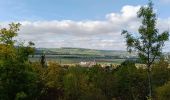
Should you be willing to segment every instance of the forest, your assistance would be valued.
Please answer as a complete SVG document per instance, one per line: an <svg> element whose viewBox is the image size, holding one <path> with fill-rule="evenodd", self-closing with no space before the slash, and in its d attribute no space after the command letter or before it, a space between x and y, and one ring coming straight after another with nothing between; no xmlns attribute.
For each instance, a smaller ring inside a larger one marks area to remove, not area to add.
<svg viewBox="0 0 170 100"><path fill-rule="evenodd" d="M141 21L142 24L139 28L139 37L136 37L132 34L126 30L122 30L122 34L125 38L127 46L127 51L130 53L134 51L138 53L140 60L144 66L142 67L136 67L136 62L128 59L123 62L119 65L112 67L114 66L101 67L101 65L97 64L91 67L83 67L79 65L69 66L63 66L59 64L51 61L47 66L44 61L31 62L29 58L30 55L34 55L36 49L35 44L31 41L27 43L21 42L16 40L21 24L17 23L12 23L6 28L1 28L0 31L0 100L170 100L170 71L169 64L162 54L162 48L168 40L169 36L169 32L167 31L160 33L156 27L156 14L153 9L153 3L150 1L147 6L141 7L137 14Z"/></svg>

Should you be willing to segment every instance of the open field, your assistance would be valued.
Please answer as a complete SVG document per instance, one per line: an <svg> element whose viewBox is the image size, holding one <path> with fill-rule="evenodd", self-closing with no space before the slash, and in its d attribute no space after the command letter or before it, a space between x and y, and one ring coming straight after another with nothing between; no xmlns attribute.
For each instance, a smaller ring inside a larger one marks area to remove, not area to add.
<svg viewBox="0 0 170 100"><path fill-rule="evenodd" d="M34 56L30 56L30 60L33 61L39 61L42 54L45 54L46 58L46 61L51 61L56 62L60 64L79 64L81 62L85 62L94 61L99 64L119 64L126 60L126 59L137 60L137 54L134 52L131 54L125 51L111 50L97 50L93 49L77 48L36 48L36 51ZM164 53L166 59L169 59L169 53ZM138 61L137 63L139 63Z"/></svg>
<svg viewBox="0 0 170 100"><path fill-rule="evenodd" d="M87 58L65 58L51 57L46 57L46 61L51 61L56 62L62 64L80 64L78 63L83 62L94 61L94 59L96 63L103 64L109 64L107 63L114 64L119 64L125 60L126 59L103 59L105 58L101 59ZM40 61L40 57L31 57L30 60L33 61Z"/></svg>
<svg viewBox="0 0 170 100"><path fill-rule="evenodd" d="M122 63L125 59L129 58L130 56L135 58L135 54L129 54L128 52L124 51L106 50L97 50L93 49L75 48L38 48L36 49L36 53L33 57L31 56L30 55L30 60L33 61L39 61L42 54L44 53L46 57L46 61L53 61L62 64L79 64L81 62L85 62L94 61L99 64L118 64Z"/></svg>

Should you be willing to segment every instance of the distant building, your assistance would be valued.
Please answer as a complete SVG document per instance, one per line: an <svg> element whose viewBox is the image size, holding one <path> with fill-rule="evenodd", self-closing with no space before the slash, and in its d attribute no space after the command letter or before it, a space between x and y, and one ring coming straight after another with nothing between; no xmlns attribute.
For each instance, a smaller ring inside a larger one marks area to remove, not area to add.
<svg viewBox="0 0 170 100"><path fill-rule="evenodd" d="M165 62L166 61L170 61L170 55L164 55Z"/></svg>
<svg viewBox="0 0 170 100"><path fill-rule="evenodd" d="M85 67L91 67L97 64L95 60L94 61L82 62L79 63L80 66Z"/></svg>

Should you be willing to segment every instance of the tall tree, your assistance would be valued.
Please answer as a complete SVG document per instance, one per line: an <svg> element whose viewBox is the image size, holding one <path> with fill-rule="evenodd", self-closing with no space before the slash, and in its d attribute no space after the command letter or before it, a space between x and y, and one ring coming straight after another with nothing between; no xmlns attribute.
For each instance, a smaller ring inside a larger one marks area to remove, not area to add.
<svg viewBox="0 0 170 100"><path fill-rule="evenodd" d="M169 32L167 31L162 32L164 33L159 33L158 29L156 28L157 20L156 15L153 9L153 4L151 0L149 0L149 2L147 6L145 6L141 7L137 14L138 18L141 18L142 24L139 28L138 30L139 34L137 37L125 30L122 31L122 33L125 37L126 39L127 49L129 52L136 51L138 52L138 55L141 60L144 64L146 64L148 74L148 78L149 94L148 96L151 98L152 94L151 75L151 66L157 57L161 56L162 52L162 47L164 46L164 42L168 40L169 38Z"/></svg>
<svg viewBox="0 0 170 100"><path fill-rule="evenodd" d="M37 77L36 73L32 71L31 65L28 62L28 56L34 52L33 43L31 42L30 41L28 46L20 45L16 45L16 41L17 42L15 39L19 30L19 28L20 24L11 23L13 24L9 24L9 27L0 29L0 100L22 100L20 99L28 100L32 100L36 98L36 94L40 92L38 91L37 90Z"/></svg>

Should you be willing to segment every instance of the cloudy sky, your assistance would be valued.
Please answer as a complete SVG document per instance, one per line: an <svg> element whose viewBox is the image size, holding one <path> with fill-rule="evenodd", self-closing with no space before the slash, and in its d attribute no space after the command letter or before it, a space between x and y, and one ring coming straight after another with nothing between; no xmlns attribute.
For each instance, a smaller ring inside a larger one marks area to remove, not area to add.
<svg viewBox="0 0 170 100"><path fill-rule="evenodd" d="M0 10L1 14L0 19L0 24L2 28L2 26L12 22L19 22L22 24L21 29L18 35L18 40L33 41L36 45L36 47L54 48L65 47L75 47L96 49L115 50L126 50L124 39L121 35L122 29L126 29L133 33L137 33L137 30L140 24L140 20L136 17L136 13L140 7L147 4L147 0L0 0ZM158 22L157 26L160 30L160 32L170 29L170 11L169 13L170 5L170 0L154 0L154 7L158 17ZM170 40L163 49L166 51L170 51Z"/></svg>

